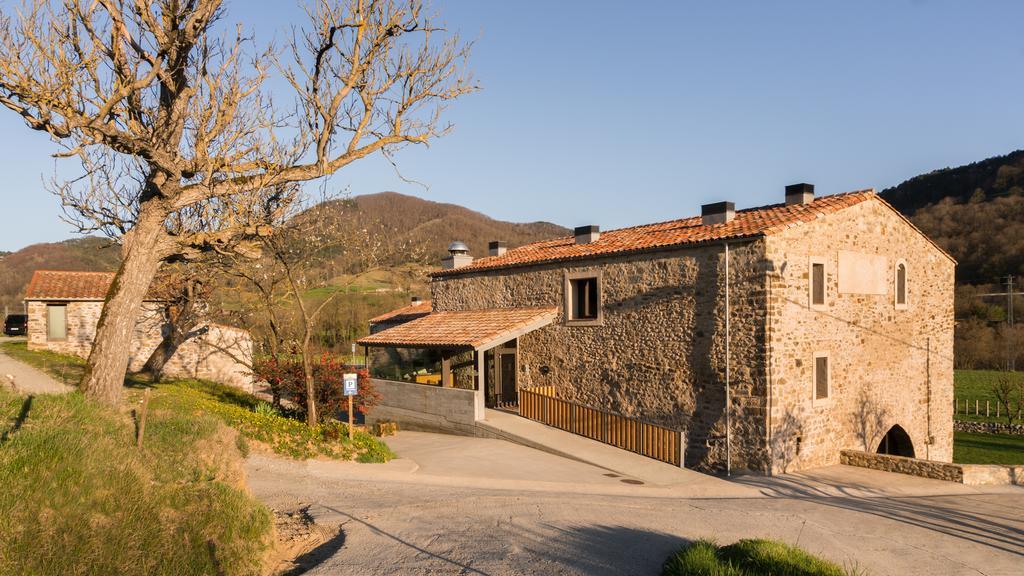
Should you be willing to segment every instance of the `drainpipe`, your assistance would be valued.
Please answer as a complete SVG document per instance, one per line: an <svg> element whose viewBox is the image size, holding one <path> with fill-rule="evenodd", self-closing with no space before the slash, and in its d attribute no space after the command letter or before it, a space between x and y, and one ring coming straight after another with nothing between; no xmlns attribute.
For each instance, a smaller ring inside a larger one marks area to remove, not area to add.
<svg viewBox="0 0 1024 576"><path fill-rule="evenodd" d="M729 243L725 241L724 245L725 265L725 399L726 421L726 468L727 476L731 476L731 402L730 383L731 378L730 363L730 339L731 335L730 324L731 309L730 308Z"/></svg>

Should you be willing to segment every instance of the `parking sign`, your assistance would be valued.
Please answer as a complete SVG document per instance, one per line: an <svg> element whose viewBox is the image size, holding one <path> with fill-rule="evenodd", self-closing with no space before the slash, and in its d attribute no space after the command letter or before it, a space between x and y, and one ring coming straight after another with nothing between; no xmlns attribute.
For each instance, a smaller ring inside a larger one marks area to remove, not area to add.
<svg viewBox="0 0 1024 576"><path fill-rule="evenodd" d="M358 392L358 376L354 373L347 373L343 375L344 395L347 396L355 396Z"/></svg>

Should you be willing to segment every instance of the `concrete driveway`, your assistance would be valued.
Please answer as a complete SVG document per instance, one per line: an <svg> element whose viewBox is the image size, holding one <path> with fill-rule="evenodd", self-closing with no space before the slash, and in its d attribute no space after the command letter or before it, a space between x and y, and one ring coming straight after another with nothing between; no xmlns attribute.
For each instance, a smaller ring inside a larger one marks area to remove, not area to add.
<svg viewBox="0 0 1024 576"><path fill-rule="evenodd" d="M665 557L689 539L709 537L725 543L748 537L778 538L870 574L976 574L1020 576L1024 561L1024 489L1012 487L986 490L892 474L837 466L810 473L773 478L749 477L728 481L714 478L694 485L696 496L689 494L686 486L656 486L621 482L634 479L502 441L404 432L389 442L403 458L383 466L318 462L298 463L255 455L246 465L252 493L281 510L307 504L318 523L343 526L344 538L314 553L318 563L310 574L657 574Z"/></svg>
<svg viewBox="0 0 1024 576"><path fill-rule="evenodd" d="M30 394L65 393L75 389L70 386L64 385L40 370L9 357L0 350L0 386L10 388L13 382L14 389L20 393ZM0 342L24 341L24 338L13 338L5 336L0 338Z"/></svg>

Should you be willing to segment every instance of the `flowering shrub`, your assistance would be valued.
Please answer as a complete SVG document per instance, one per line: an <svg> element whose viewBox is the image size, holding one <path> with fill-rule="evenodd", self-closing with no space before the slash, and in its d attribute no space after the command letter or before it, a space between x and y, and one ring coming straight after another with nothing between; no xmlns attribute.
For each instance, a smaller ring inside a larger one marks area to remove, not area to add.
<svg viewBox="0 0 1024 576"><path fill-rule="evenodd" d="M354 407L359 414L366 415L380 400L380 395L373 387L367 370L355 368L347 365L334 356L326 353L313 361L314 396L318 413L322 416L333 416L347 410L347 399L344 395L343 384L343 377L345 373L355 372L358 376L358 395L354 397ZM303 367L300 359L294 356L277 358L267 357L255 360L253 369L256 379L267 382L273 390L278 391L279 396L292 402L297 416L304 417L307 405L307 392Z"/></svg>

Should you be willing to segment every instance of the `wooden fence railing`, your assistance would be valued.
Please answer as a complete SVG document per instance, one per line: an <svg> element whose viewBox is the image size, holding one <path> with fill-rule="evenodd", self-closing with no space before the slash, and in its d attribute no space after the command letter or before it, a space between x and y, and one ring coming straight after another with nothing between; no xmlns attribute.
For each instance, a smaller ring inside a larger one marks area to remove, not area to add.
<svg viewBox="0 0 1024 576"><path fill-rule="evenodd" d="M682 432L673 429L555 397L553 386L522 388L518 391L520 416L569 432L677 466L683 466Z"/></svg>

